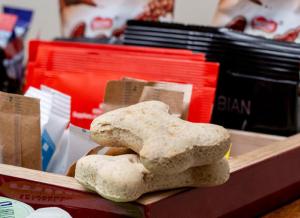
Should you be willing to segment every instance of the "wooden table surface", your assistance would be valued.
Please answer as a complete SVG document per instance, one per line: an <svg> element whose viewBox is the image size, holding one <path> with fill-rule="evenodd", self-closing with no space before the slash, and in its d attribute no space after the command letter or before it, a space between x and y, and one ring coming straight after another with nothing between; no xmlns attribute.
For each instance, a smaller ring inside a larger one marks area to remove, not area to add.
<svg viewBox="0 0 300 218"><path fill-rule="evenodd" d="M276 210L273 212L263 217L264 218L300 218L300 199L296 201L295 201L292 203Z"/></svg>

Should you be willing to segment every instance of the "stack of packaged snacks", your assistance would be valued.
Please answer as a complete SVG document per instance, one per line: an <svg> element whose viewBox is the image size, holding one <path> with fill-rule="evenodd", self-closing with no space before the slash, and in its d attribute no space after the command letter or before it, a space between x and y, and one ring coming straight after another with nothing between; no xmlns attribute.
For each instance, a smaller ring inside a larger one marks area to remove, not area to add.
<svg viewBox="0 0 300 218"><path fill-rule="evenodd" d="M186 49L205 53L208 61L216 61L220 63L220 72L212 122L231 128L282 135L291 135L297 132L298 128L298 116L297 112L299 73L299 68L300 46L296 44L285 43L248 35L223 28L219 28L200 26L134 21L128 22L128 28L125 33L125 44Z"/></svg>
<svg viewBox="0 0 300 218"><path fill-rule="evenodd" d="M191 51L185 50L163 49L138 47L119 45L99 45L58 42L45 42L35 41L30 43L30 49L29 62L27 70L26 85L25 90L30 86L38 88L43 84L69 95L72 97L71 113L71 124L85 128L89 128L91 121L96 117L105 111L100 107L103 102L107 82L113 80L117 80L128 77L150 81L170 82L190 84L193 86L188 118L189 120L197 122L210 122L215 94L219 67L219 63L207 62L203 54L195 54Z"/></svg>

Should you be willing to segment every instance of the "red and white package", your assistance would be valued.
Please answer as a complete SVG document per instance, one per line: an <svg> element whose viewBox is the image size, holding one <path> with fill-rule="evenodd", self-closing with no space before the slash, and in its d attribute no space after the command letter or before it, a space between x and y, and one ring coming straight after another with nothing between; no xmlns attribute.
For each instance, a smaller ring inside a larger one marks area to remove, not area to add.
<svg viewBox="0 0 300 218"><path fill-rule="evenodd" d="M245 32L249 34L261 36L268 38L272 38L281 41L296 42L300 42L300 24L297 22L300 18L300 0L288 0L283 2L282 0L220 0L217 11L214 18L213 24L216 26L225 26L232 29Z"/></svg>
<svg viewBox="0 0 300 218"><path fill-rule="evenodd" d="M127 20L132 19L155 20L153 21L162 20L172 20L174 4L174 0L61 0L61 13L63 33L64 37L83 37L96 38L109 37L113 35L119 35L123 30Z"/></svg>

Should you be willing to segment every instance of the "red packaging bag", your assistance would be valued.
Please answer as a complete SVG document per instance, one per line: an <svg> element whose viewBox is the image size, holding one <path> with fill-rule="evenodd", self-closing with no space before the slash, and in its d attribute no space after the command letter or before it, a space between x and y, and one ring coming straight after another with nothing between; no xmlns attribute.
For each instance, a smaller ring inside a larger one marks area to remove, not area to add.
<svg viewBox="0 0 300 218"><path fill-rule="evenodd" d="M66 42L62 42L54 41L56 42L44 41L36 41L34 40L29 42L29 62L35 61L37 56L37 52L40 47L49 48L53 51L58 49L62 49L66 50L71 51L71 49L80 49L82 52L82 49L86 49L87 52L97 52L101 51L102 52L107 51L117 53L123 52L132 53L138 53L147 54L148 57L150 54L161 55L166 55L169 57L179 58L186 57L190 57L194 58L197 57L202 60L205 60L205 54L201 53L196 53L196 54L189 50L177 49L159 48L155 48L136 46L113 45L99 44L80 43Z"/></svg>
<svg viewBox="0 0 300 218"><path fill-rule="evenodd" d="M38 87L43 84L56 89L72 96L72 115L71 122L76 125L87 128L89 128L90 123L94 118L102 113L101 104L103 100L106 83L109 80L120 79L124 77L131 77L144 80L189 83L193 83L193 93L189 116L189 120L199 122L209 122L211 115L215 92L215 88L218 72L218 64L212 63L206 63L202 61L173 59L168 56L163 58L147 57L140 54L135 56L131 54L113 52L109 55L106 53L84 53L85 49L56 48L51 50L51 46L45 49L44 46L39 46L36 57L29 63L27 71L27 86L31 86Z"/></svg>
<svg viewBox="0 0 300 218"><path fill-rule="evenodd" d="M126 64L127 70L129 66L138 67L144 64L138 65L142 60L147 64L152 64L155 62L156 65L160 64L160 69L165 68L169 69L171 65L173 66L177 63L176 70L190 69L197 70L202 68L205 62L197 61L193 61L181 59L179 60L170 59L144 56L139 55L135 56L131 54L130 55L126 54L109 55L100 53L98 54L94 53L86 55L82 55L82 50L74 51L70 54L64 52L64 50L59 51L51 52L51 58L49 57L47 49L41 48L40 51L40 59L35 62L37 67L45 67L46 64L49 69L62 70L71 68L70 70L74 68L79 69L82 67L82 62L84 62L85 69L104 69L103 66L108 67L108 69L112 69L115 67L119 70L121 64ZM216 70L214 74L211 72L207 75L210 77L217 77L217 71ZM115 66L116 59L117 59L119 64ZM64 61L67 57L70 61ZM99 58L101 61L101 67L99 64ZM103 65L107 63L109 65ZM134 60L134 62L131 61ZM211 63L213 65L215 64Z"/></svg>
<svg viewBox="0 0 300 218"><path fill-rule="evenodd" d="M111 72L103 72L95 74L92 72L58 72L60 73L41 70L34 70L33 73L31 85L38 88L40 84L44 84L50 87L58 89L60 91L72 96L72 106L71 123L75 125L82 126L88 128L92 120L103 112L101 109L101 104L103 101L105 88L107 80L121 79L124 74L114 74ZM212 108L212 104L214 100L215 88L200 86L193 88L192 100L190 105L189 120L200 122L210 122ZM131 77L138 75L136 74L126 74ZM88 84L84 84L84 81L89 81ZM98 81L96 82L90 82L91 81Z"/></svg>
<svg viewBox="0 0 300 218"><path fill-rule="evenodd" d="M126 65L126 70L129 70L130 67L133 67L134 71L139 71L141 70L136 68L141 65L144 69L144 62L137 66L138 61L147 61L145 64L151 64L152 68L154 63L147 62L151 60L155 62L156 65L160 63L160 69L159 67L160 74L168 73L168 71L172 70L169 63L176 64L175 70L181 70L187 73L187 69L194 69L188 75L196 71L201 72L200 69L202 69L204 65L203 62L195 61L194 62L190 61L182 60L174 62L174 60L170 59L165 59L155 60L158 58L148 57L144 57L140 55L136 57L132 55L122 56L117 56L109 57L100 53L103 57L98 56L96 53L86 55L82 55L82 52L79 51L73 52L70 54L63 52L51 52L51 59L48 54L47 49L43 52L44 48L40 48L39 53L41 58L36 62L36 66L41 67L48 70L80 70L82 67L82 62L85 63L84 66L86 70L111 70L120 71L120 65ZM214 70L210 71L208 75L204 69L203 73L204 73L203 77L208 77L210 82L212 87L216 86L218 71ZM210 65L214 68L215 63L206 63L206 67ZM119 64L115 65L116 59L117 59ZM101 64L99 64L99 59L101 59ZM134 62L130 61L134 58ZM68 58L68 61L65 60Z"/></svg>

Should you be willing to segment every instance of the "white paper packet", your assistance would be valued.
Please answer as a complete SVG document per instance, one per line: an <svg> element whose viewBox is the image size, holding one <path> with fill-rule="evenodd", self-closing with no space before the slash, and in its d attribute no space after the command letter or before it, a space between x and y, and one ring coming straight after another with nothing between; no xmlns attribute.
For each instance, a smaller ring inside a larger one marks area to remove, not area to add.
<svg viewBox="0 0 300 218"><path fill-rule="evenodd" d="M85 155L91 149L99 145L93 141L90 137L90 132L87 130L70 124L69 129L65 131L64 135L60 143L59 147L56 151L49 165L49 171L60 174L65 174L70 166L72 164Z"/></svg>
<svg viewBox="0 0 300 218"><path fill-rule="evenodd" d="M42 84L41 90L31 87L28 90L25 95L31 97L39 98L41 102L42 144L43 166L43 170L50 172L61 174L65 174L70 166L75 162L82 157L89 151L99 145L91 140L89 131L71 124L68 129L67 127L70 121L71 98L67 95L43 85ZM99 152L105 153L107 149L106 148Z"/></svg>
<svg viewBox="0 0 300 218"><path fill-rule="evenodd" d="M48 122L45 125L42 132L42 154L43 170L48 171L48 166L55 152L58 147L64 132L70 121L71 105L71 97L58 91L45 86L41 86L41 91L43 92L50 93L52 96L51 108Z"/></svg>
<svg viewBox="0 0 300 218"><path fill-rule="evenodd" d="M48 122L51 108L52 102L52 94L47 92L44 92L36 88L32 87L30 87L26 92L24 95L24 96L36 98L40 100L40 114L41 114L40 118L41 124L41 132L43 129L44 125Z"/></svg>
<svg viewBox="0 0 300 218"><path fill-rule="evenodd" d="M43 170L47 171L49 163L51 160L53 155L58 147L64 132L70 121L71 102L71 98L70 96L53 89L46 86L42 85L41 90L31 87L28 90L25 94L25 96L32 97L40 99L41 122L42 140L42 162Z"/></svg>

